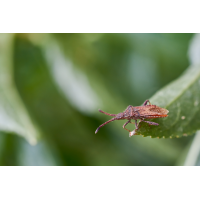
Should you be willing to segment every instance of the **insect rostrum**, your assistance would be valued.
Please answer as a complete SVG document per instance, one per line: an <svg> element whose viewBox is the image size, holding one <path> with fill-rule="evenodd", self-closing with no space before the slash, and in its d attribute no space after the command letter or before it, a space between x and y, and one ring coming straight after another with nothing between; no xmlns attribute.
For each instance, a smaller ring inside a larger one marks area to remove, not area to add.
<svg viewBox="0 0 200 200"><path fill-rule="evenodd" d="M117 120L127 119L128 120L123 126L123 128L129 132L129 137L135 134L139 127L140 122L145 122L149 124L150 125L154 125L158 126L159 124L154 122L148 121L144 121L145 119L162 118L169 116L167 115L169 111L167 109L159 107L155 105L152 105L149 100L146 100L142 106L132 107L134 106L129 105L124 112L122 112L118 114L110 114L105 112L101 110L98 111L100 112L110 116L114 116L114 118L113 118L101 125L96 129L95 134L99 131L100 128L110 122ZM133 120L131 119L135 120L135 127L137 128L132 131L129 130L124 127L129 123L134 123L130 121ZM141 120L138 122L137 124L137 120ZM146 104L149 102L149 105Z"/></svg>

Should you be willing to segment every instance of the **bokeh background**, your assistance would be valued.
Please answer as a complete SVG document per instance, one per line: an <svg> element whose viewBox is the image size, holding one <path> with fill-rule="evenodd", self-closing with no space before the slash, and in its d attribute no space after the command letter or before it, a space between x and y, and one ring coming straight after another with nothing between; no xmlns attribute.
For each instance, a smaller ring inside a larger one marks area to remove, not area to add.
<svg viewBox="0 0 200 200"><path fill-rule="evenodd" d="M135 136L129 138L129 133L121 127L126 121L115 121L102 127L95 136L94 132L98 126L111 118L98 112L98 108L109 113L118 113L124 111L128 105L138 106L164 86L179 77L184 70L189 66L188 50L193 34L15 34L13 38L12 55L9 59L12 65L12 74L13 82L30 118L38 131L37 144L33 146L22 137L14 133L0 133L0 165L80 165L85 166L104 165L108 166L119 165L182 165L192 140L193 136L184 137L175 139L153 139L149 137ZM135 128L133 124L127 126L131 131Z"/></svg>

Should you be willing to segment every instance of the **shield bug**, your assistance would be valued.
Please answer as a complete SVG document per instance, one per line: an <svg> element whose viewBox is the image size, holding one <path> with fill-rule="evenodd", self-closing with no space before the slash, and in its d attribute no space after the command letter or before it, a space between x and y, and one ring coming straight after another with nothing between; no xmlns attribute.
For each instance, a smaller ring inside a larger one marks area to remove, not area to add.
<svg viewBox="0 0 200 200"><path fill-rule="evenodd" d="M145 119L162 118L169 116L167 115L169 111L167 109L159 107L155 105L152 105L149 100L146 100L142 106L132 107L134 106L129 105L124 112L117 114L110 114L105 112L101 110L98 111L100 112L110 116L114 116L115 117L106 122L101 125L96 129L95 134L99 131L100 128L109 123L113 121L118 120L126 119L128 120L123 126L123 128L129 132L129 136L130 136L134 135L139 128L139 123L141 122L145 122L149 124L150 125L154 125L158 126L160 124L153 122L149 121L145 121ZM131 119L135 120L135 124L136 129L131 132L131 131L125 128L125 126L129 123L134 123L130 121L133 120ZM141 120L138 122L137 124L137 120ZM149 105L146 104L149 103Z"/></svg>

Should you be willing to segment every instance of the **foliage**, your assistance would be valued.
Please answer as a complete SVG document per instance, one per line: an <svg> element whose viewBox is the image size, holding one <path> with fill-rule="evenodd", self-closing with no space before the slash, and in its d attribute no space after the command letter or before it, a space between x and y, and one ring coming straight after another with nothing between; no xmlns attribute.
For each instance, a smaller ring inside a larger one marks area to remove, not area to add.
<svg viewBox="0 0 200 200"><path fill-rule="evenodd" d="M167 86L155 94L151 99L152 102L160 107L164 107L170 111L168 118L154 120L161 125L156 127L155 126L150 129L146 126L142 126L139 131L143 136L160 137L166 138L171 137L178 137L185 136L193 134L200 129L200 125L199 121L200 115L200 109L199 105L200 99L200 65L192 66L177 80Z"/></svg>
<svg viewBox="0 0 200 200"><path fill-rule="evenodd" d="M15 95L9 97L10 101L0 100L0 107L4 109L4 103L9 103L11 114L8 115L10 120L14 121L21 129L14 127L8 132L13 134L2 134L7 131L3 127L4 123L0 124L0 140L1 144L0 165L6 165L167 165L184 164L179 162L185 149L190 143L192 136L170 139L151 139L150 137L134 136L129 139L128 132L121 127L126 121L116 121L105 126L95 136L94 132L99 125L108 120L108 116L98 113L98 108L110 113L121 113L128 105L139 106L165 85L177 78L189 65L187 57L187 51L192 34L19 34L11 35L7 34L8 40L3 47L5 51L1 50L0 58L10 64L0 63L0 69L4 70L8 64L12 66L4 79L12 80L9 86ZM181 136L185 133L193 133L200 127L195 119L198 114L197 108L198 94L195 96L197 89L198 69L194 67L185 72L186 82L182 83L184 77L167 86L150 99L152 103L166 107L170 111L168 118L158 120L161 126L150 128L142 124L141 133L146 136L151 135L155 137ZM1 99L5 99L9 93L1 77L2 88ZM21 135L30 142L38 140L37 145L32 146L16 135ZM0 40L4 40L5 35L0 34ZM133 129L135 125L128 125L129 129ZM4 111L0 109L0 117ZM26 120L21 120L23 115ZM183 121L182 116L186 116ZM163 132L160 135L161 128Z"/></svg>

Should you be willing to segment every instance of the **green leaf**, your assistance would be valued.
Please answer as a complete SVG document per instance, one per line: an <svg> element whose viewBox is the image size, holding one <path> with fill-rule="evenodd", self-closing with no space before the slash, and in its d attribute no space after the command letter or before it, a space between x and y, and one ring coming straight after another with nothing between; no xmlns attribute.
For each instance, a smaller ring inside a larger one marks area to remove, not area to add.
<svg viewBox="0 0 200 200"><path fill-rule="evenodd" d="M37 138L38 133L35 127L32 123L20 97L13 81L12 56L13 44L13 40L14 34L0 34L0 131L6 133L12 133L17 134L26 138L32 145L36 144Z"/></svg>
<svg viewBox="0 0 200 200"><path fill-rule="evenodd" d="M137 132L136 135L150 136L153 138L157 137L160 138L171 138L185 136L190 135L196 132L200 127L199 118L200 120L200 66L196 65L188 68L184 74L178 79L156 93L150 100L151 103L160 107L167 108L165 109L169 110L168 117L152 120L160 125L158 126L153 126L149 127L147 123L142 122L140 128Z"/></svg>

